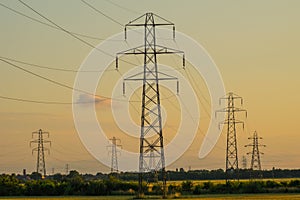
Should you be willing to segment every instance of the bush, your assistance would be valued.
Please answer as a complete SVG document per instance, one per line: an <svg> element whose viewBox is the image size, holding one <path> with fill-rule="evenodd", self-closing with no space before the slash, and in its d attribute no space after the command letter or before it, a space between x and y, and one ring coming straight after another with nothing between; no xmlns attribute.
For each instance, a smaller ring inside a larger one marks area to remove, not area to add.
<svg viewBox="0 0 300 200"><path fill-rule="evenodd" d="M300 185L300 180L291 180L288 184L289 187L299 187Z"/></svg>
<svg viewBox="0 0 300 200"><path fill-rule="evenodd" d="M191 192L192 190L193 185L192 181L186 180L188 181L183 181L181 185L182 189L182 191Z"/></svg>

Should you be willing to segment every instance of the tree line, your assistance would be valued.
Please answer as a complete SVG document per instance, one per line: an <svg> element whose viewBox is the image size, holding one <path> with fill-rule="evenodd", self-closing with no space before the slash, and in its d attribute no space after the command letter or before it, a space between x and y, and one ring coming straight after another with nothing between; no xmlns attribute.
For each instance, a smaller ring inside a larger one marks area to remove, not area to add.
<svg viewBox="0 0 300 200"><path fill-rule="evenodd" d="M67 175L56 174L42 178L41 174L35 172L29 175L13 175L4 174L0 175L0 196L42 196L77 195L134 195L138 189L138 173L131 172L127 172L115 174L105 174L99 173L95 175L87 174L80 174L74 170ZM300 192L300 179L295 179L300 176L299 170L274 170L270 171L264 171L263 175L270 174L271 178L295 178L292 180L284 180L280 181L271 179L266 181L259 179L255 179L244 181L212 181L219 179L224 179L226 174L223 170L197 170L184 172L184 170L174 171L168 171L168 179L173 181L168 183L168 192L170 195L181 194L193 194L197 195L202 194L246 193L267 193ZM157 178L145 179L148 183L143 185L145 194L158 195L162 193L160 184L154 181L160 179L159 174L157 174ZM251 171L247 170L240 170L240 177L248 177ZM194 180L208 180L201 182ZM175 183L174 180L180 180Z"/></svg>
<svg viewBox="0 0 300 200"><path fill-rule="evenodd" d="M135 190L136 192L138 187L137 182L122 181L112 176L106 179L95 179L85 180L83 175L80 174L76 171L72 171L67 175L56 174L56 175L47 177L43 179L41 175L36 173L31 174L29 177L18 176L13 174L11 175L4 174L0 175L0 195L3 196L46 196L73 195L102 195L125 194L133 194Z"/></svg>
<svg viewBox="0 0 300 200"><path fill-rule="evenodd" d="M167 179L171 181L184 180L222 180L226 179L226 174L224 170L223 169L209 170L192 170L186 171L182 168L179 169L175 171L167 171ZM300 178L300 169L276 169L274 168L270 170L254 171L250 169L240 169L238 173L238 178L241 179L264 178L268 179L287 178ZM138 179L138 173L130 172L122 172L117 176L122 180L133 180L137 181ZM159 173L158 176L160 175Z"/></svg>

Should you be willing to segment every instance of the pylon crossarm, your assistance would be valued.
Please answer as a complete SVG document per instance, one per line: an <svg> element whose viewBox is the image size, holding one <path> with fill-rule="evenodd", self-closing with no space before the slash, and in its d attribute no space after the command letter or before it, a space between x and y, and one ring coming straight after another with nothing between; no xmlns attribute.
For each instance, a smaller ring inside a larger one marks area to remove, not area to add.
<svg viewBox="0 0 300 200"><path fill-rule="evenodd" d="M239 99L241 100L241 104L243 104L243 98L231 92L229 93L224 96L220 98L219 99L219 104L221 104L222 100L226 100L225 101L230 99L234 100Z"/></svg>
<svg viewBox="0 0 300 200"><path fill-rule="evenodd" d="M232 95L234 99L242 99L242 97L232 92L230 92L229 94L228 92L228 96L230 93Z"/></svg>
<svg viewBox="0 0 300 200"><path fill-rule="evenodd" d="M216 114L220 112L228 112L230 110L228 108L225 108L217 110L216 109L215 114Z"/></svg>
<svg viewBox="0 0 300 200"><path fill-rule="evenodd" d="M247 110L239 108L233 107L225 107L227 108L220 109L216 111L215 110L215 114L219 113L220 112L226 112L224 113L231 112L245 112L247 117Z"/></svg>
<svg viewBox="0 0 300 200"><path fill-rule="evenodd" d="M43 140L43 143L49 143L51 147L52 144L51 141L45 140Z"/></svg>
<svg viewBox="0 0 300 200"><path fill-rule="evenodd" d="M123 51L119 52L116 54L117 56L126 55L133 55L140 54L144 54L144 46L142 45L137 47L136 47Z"/></svg>
<svg viewBox="0 0 300 200"><path fill-rule="evenodd" d="M30 141L29 145L30 143L30 148L31 146L31 144L34 143L39 143L39 140L33 140L35 141Z"/></svg>
<svg viewBox="0 0 300 200"><path fill-rule="evenodd" d="M130 26L134 26L135 24L133 23L140 19L146 16L146 14L144 14L138 17L133 20L131 20L127 25L126 23L125 27Z"/></svg>
<svg viewBox="0 0 300 200"><path fill-rule="evenodd" d="M156 45L156 53L164 53L168 54L168 53L172 54L170 53L177 54L184 54L184 51L175 49L168 47L167 47L160 45Z"/></svg>
<svg viewBox="0 0 300 200"><path fill-rule="evenodd" d="M234 123L237 124L242 124L243 130L244 128L244 122L236 120L235 121Z"/></svg>
<svg viewBox="0 0 300 200"><path fill-rule="evenodd" d="M147 80L151 81L160 80L158 81L172 80L176 80L177 82L178 78L174 77L175 78L171 77L167 77L165 78L147 78ZM142 81L145 79L143 78L125 78L124 81Z"/></svg>
<svg viewBox="0 0 300 200"><path fill-rule="evenodd" d="M166 47L158 45L156 45L156 49L157 48L154 52L153 46L148 45L147 48L151 48L153 50L146 53L150 55L153 54L184 54L184 51L182 51ZM125 51L118 52L116 55L118 57L122 55L134 55L145 54L145 48L144 46L140 46L138 47L132 48Z"/></svg>
<svg viewBox="0 0 300 200"><path fill-rule="evenodd" d="M175 24L164 18L158 15L151 13L147 13L145 14L144 14L131 21L125 25L125 27L130 26L145 26L145 21L144 21L141 23L134 23L136 22L140 19L144 17L146 17L147 20L147 15L149 15L149 14L154 16L160 19L166 23L160 22L162 23L155 23L155 26L160 26L164 25L165 26L167 25L174 26ZM150 24L149 22L149 26L154 24Z"/></svg>
<svg viewBox="0 0 300 200"><path fill-rule="evenodd" d="M125 86L126 88L125 83L127 81L144 81L144 78L142 77L138 77L144 75L144 72L139 72L139 73L132 75L126 78L124 78L123 87L123 93L125 96L125 89L126 91ZM178 78L173 76L171 76L161 72L158 72L158 74L161 74L167 77L153 78L147 78L148 81L154 81L158 80L161 81L172 80L177 81L177 91L179 90L178 87L179 87ZM153 90L155 90L154 87Z"/></svg>
<svg viewBox="0 0 300 200"><path fill-rule="evenodd" d="M32 137L33 139L34 135L38 135L39 133L37 130L36 132L32 132Z"/></svg>
<svg viewBox="0 0 300 200"><path fill-rule="evenodd" d="M235 112L246 112L247 114L247 110L245 109L243 109L235 107L233 110Z"/></svg>
<svg viewBox="0 0 300 200"><path fill-rule="evenodd" d="M174 25L172 26L176 25L172 22L156 14L153 14L154 16L168 23L167 25Z"/></svg>
<svg viewBox="0 0 300 200"><path fill-rule="evenodd" d="M37 146L36 148L33 148L32 151L32 156L34 151L38 151L38 150Z"/></svg>
<svg viewBox="0 0 300 200"><path fill-rule="evenodd" d="M163 78L165 77L160 77L159 80L167 79L168 77L168 80L178 80L178 78L174 76L169 75L163 72L158 72L158 75L163 75L167 77Z"/></svg>

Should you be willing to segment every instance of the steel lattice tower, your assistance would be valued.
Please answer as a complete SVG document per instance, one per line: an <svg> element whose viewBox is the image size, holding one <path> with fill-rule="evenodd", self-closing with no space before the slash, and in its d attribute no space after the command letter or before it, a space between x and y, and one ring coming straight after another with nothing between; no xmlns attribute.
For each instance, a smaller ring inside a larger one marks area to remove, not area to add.
<svg viewBox="0 0 300 200"><path fill-rule="evenodd" d="M247 160L246 156L242 156L242 165L243 169L247 169Z"/></svg>
<svg viewBox="0 0 300 200"><path fill-rule="evenodd" d="M231 92L224 97L220 98L220 105L222 100L225 100L227 103L227 107L217 111L215 112L223 112L227 113L227 119L219 124L225 124L227 127L227 134L226 155L226 182L230 179L239 179L238 152L237 138L236 129L236 125L238 124L242 124L244 128L244 122L241 121L236 119L236 113L239 112L246 112L246 116L247 116L247 112L246 110L235 107L235 100L240 100L242 106L243 102L243 98Z"/></svg>
<svg viewBox="0 0 300 200"><path fill-rule="evenodd" d="M50 151L49 149L44 147L44 144L49 143L51 146L51 141L47 140L44 140L44 135L47 135L47 138L49 138L49 132L43 132L41 128L37 131L32 133L32 137L33 139L36 134L38 137L38 138L29 142L31 147L32 143L37 143L37 147L33 148L32 151L32 155L34 151L37 151L37 157L36 172L42 174L43 177L47 176L46 175L45 155L45 150L46 152L47 150L49 155Z"/></svg>
<svg viewBox="0 0 300 200"><path fill-rule="evenodd" d="M120 145L116 143L121 142L121 140L114 137L110 139L110 140L112 144L107 147L109 147L112 149L110 150L111 156L111 173L115 173L114 172L118 173L118 158L117 156L118 152L117 147L123 147Z"/></svg>
<svg viewBox="0 0 300 200"><path fill-rule="evenodd" d="M70 174L69 173L69 164L66 164L65 167L66 175Z"/></svg>
<svg viewBox="0 0 300 200"><path fill-rule="evenodd" d="M245 147L252 147L252 152L247 153L247 155L251 154L251 168L249 169L253 170L251 171L258 170L259 174L259 177L262 177L261 170L261 165L260 154L263 154L263 152L260 152L259 149L260 146L265 147L267 146L262 144L261 143L260 145L259 140L263 138L262 137L258 137L258 135L256 131L254 131L253 135L254 136L247 139L252 140L252 144L245 145Z"/></svg>
<svg viewBox="0 0 300 200"><path fill-rule="evenodd" d="M164 80L178 80L176 77L170 76L164 73L158 71L157 55L168 54L183 54L183 67L184 65L184 52L159 45L156 42L156 27L161 26L173 26L173 36L175 39L175 24L153 13L146 13L125 25L125 40L127 37L127 27L144 27L144 45L121 52L117 53L116 60L116 67L118 70L118 56L123 55L143 55L144 59L143 67L143 71L134 75L124 79L124 81L142 81L142 100L141 123L140 144L139 153L140 151L139 162L139 191L138 195L139 197L143 196L143 189L142 185L143 181L143 177L146 172L154 172L161 170L163 196L166 197L166 177L165 166L164 143L162 128L162 122L161 107L159 85L159 81ZM151 166L154 162L155 166ZM153 141L150 141L150 136ZM155 162L153 159L157 159Z"/></svg>

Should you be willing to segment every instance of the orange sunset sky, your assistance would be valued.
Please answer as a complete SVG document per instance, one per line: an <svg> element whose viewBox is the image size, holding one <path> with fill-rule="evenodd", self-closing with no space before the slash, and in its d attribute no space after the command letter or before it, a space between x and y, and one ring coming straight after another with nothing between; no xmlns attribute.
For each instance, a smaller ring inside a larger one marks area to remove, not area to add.
<svg viewBox="0 0 300 200"><path fill-rule="evenodd" d="M172 0L158 1L85 0L108 16L97 13L79 0L47 0L43 1L31 0L23 1L56 23L70 31L95 37L95 39L80 37L95 46L105 39L124 30L124 24L147 12L153 12L175 23L176 30L191 37L205 48L218 67L227 92L232 91L244 98L243 108L248 109L248 118L240 116L241 120L245 121L245 130L238 129L238 137L239 159L251 150L243 147L250 142L247 138L256 130L268 147L261 149L265 154L261 157L263 169L280 168L300 168L300 135L299 131L300 95L300 61L299 57L300 47L300 0L255 0L251 1L219 0L196 0L186 1ZM66 164L82 173L108 172L109 168L103 165L89 154L79 138L73 122L72 104L45 104L22 102L2 98L7 97L37 101L72 103L72 90L56 85L18 69L0 60L1 71L0 88L0 173L21 173L24 167L29 172L34 171L36 166L36 154L32 155L29 145L32 132L41 129L50 132L51 147L50 155L46 155L46 165L48 174L54 172L64 173ZM2 0L0 4L0 23L1 31L0 59L8 58L52 68L67 69L72 71L52 70L10 61L30 71L69 86L73 86L77 70L91 51L91 47L75 39L66 33L28 18L33 18L49 24L48 22L16 0ZM195 90L198 94L201 113L200 123L201 129L190 147L181 158L166 169L184 168L201 169L212 169L225 168L225 133L224 130L217 144L210 154L201 160L197 157L210 116L214 117L214 113L202 112L206 110L210 111L210 104L200 98L210 99L209 94L201 76L193 72ZM105 128L108 137L115 135L121 139L124 148L135 151L139 144L121 133L111 117L110 102L107 100L96 105L98 120ZM109 97L113 84L121 75L112 70L105 73L97 88L96 95ZM171 110L169 121L175 128L179 121L176 112ZM133 108L140 109L140 103L134 103L131 113L134 120L139 124L139 116ZM165 139L172 139L172 134L165 135ZM167 97L171 91L163 90ZM251 158L247 156L249 165ZM191 73L194 66L190 66ZM138 89L137 94L142 93Z"/></svg>

